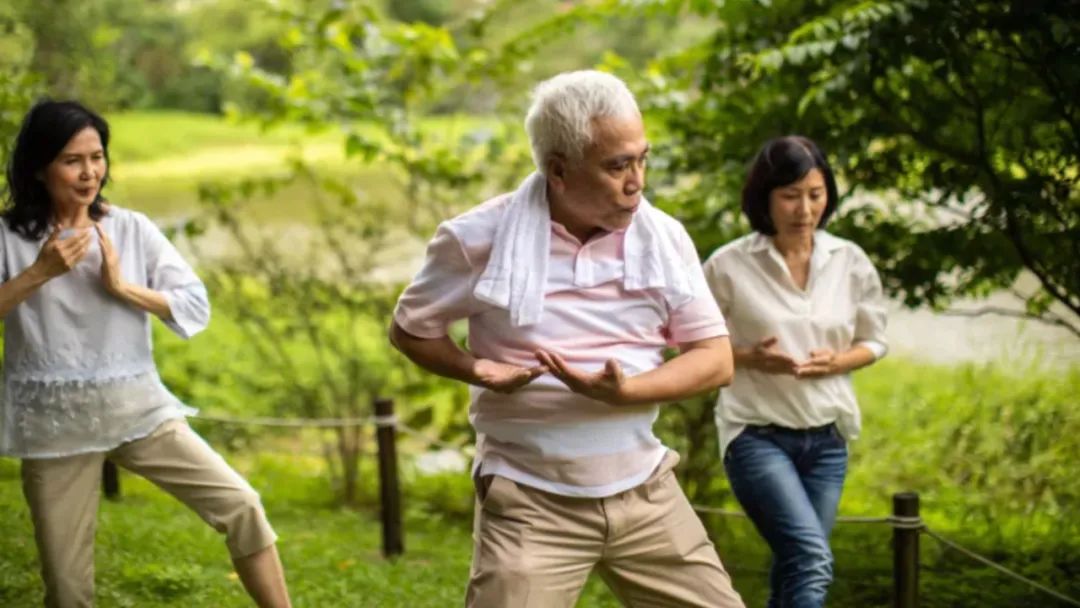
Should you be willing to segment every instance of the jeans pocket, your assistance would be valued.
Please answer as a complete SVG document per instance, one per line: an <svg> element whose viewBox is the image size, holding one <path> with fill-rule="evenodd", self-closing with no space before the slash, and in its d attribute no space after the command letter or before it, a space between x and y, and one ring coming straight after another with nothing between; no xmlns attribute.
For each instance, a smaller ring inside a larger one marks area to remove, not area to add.
<svg viewBox="0 0 1080 608"><path fill-rule="evenodd" d="M835 424L830 427L829 436L830 440L830 447L833 447L846 449L847 445L846 440Z"/></svg>

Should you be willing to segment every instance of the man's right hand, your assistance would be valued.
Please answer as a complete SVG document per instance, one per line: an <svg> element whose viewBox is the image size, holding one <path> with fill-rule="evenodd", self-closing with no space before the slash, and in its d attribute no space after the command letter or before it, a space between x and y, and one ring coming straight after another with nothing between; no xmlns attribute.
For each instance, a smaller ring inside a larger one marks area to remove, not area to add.
<svg viewBox="0 0 1080 608"><path fill-rule="evenodd" d="M92 240L92 229L82 229L76 234L64 239L59 238L61 231L58 227L54 227L41 249L35 264L42 275L49 279L59 276L71 270L87 253Z"/></svg>
<svg viewBox="0 0 1080 608"><path fill-rule="evenodd" d="M473 371L478 383L485 388L501 393L511 393L531 382L536 378L548 371L547 366L537 366L529 368L497 362L487 359L477 359L474 364Z"/></svg>

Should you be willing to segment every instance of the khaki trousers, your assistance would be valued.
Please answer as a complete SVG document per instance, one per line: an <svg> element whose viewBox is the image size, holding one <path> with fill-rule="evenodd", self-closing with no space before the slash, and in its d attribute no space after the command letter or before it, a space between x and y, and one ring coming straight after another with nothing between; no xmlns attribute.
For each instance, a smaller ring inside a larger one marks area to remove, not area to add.
<svg viewBox="0 0 1080 608"><path fill-rule="evenodd" d="M201 518L226 537L226 544L233 558L254 554L277 541L267 520L258 494L181 418L165 422L147 437L124 444L108 453L100 452L50 459L23 459L21 468L23 491L30 510L45 588L45 605L51 608L82 608L93 606L94 588L93 550L103 462L107 456L119 465L148 479L197 512Z"/></svg>
<svg viewBox="0 0 1080 608"><path fill-rule="evenodd" d="M643 485L603 499L565 497L543 492L499 476L486 476L477 482L478 496L474 526L474 552L466 602L468 608L568 608L574 606L589 574L594 568L624 605L636 608L744 607L703 526L679 486L673 472L678 456L671 452Z"/></svg>

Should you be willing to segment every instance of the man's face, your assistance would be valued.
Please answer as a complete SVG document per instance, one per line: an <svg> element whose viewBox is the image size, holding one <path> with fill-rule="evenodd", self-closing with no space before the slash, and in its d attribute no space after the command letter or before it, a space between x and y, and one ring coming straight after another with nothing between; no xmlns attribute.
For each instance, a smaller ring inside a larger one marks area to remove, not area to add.
<svg viewBox="0 0 1080 608"><path fill-rule="evenodd" d="M559 191L565 203L563 210L570 221L569 229L614 231L628 228L641 200L641 193L645 185L646 160L649 148L641 116L629 118L600 117L593 120L592 127L593 142L584 150L584 158L579 162L565 162L549 171L552 185Z"/></svg>

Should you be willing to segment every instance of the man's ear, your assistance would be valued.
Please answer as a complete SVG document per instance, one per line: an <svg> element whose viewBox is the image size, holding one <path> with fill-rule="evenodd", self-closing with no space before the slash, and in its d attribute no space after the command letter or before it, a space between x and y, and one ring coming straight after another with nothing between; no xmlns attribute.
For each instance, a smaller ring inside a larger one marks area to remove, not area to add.
<svg viewBox="0 0 1080 608"><path fill-rule="evenodd" d="M546 164L546 173L550 184L554 186L556 190L561 192L565 187L565 182L567 166L565 158L559 154L552 154L549 158Z"/></svg>

